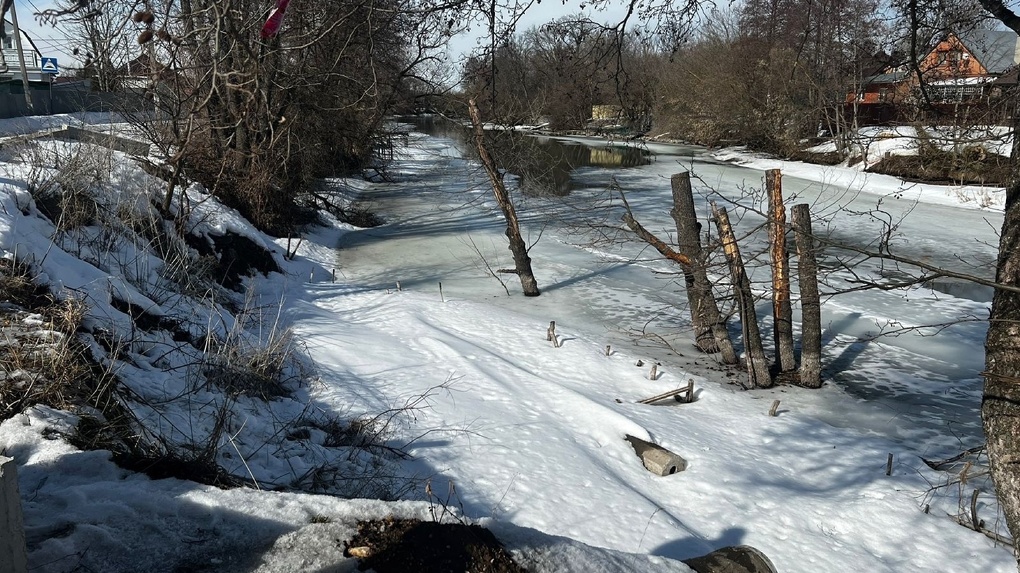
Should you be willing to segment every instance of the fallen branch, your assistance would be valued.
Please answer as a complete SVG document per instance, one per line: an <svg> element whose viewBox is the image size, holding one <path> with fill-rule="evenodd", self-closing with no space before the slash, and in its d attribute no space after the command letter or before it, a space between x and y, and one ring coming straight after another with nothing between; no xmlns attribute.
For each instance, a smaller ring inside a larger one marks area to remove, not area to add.
<svg viewBox="0 0 1020 573"><path fill-rule="evenodd" d="M942 460L930 460L923 458L921 458L924 463L933 470L939 471L943 471L945 467L954 463L970 455L979 455L984 452L986 446L984 444L967 449L955 456Z"/></svg>
<svg viewBox="0 0 1020 573"><path fill-rule="evenodd" d="M968 529L981 533L990 538L1009 547L1014 547L1014 540L989 529L983 526L983 521L979 522L977 527L973 524L970 516L947 514L952 520Z"/></svg>
<svg viewBox="0 0 1020 573"><path fill-rule="evenodd" d="M636 403L645 404L649 404L672 397L678 401L682 401L686 403L693 402L694 386L693 381L690 381L685 387L679 388L640 400ZM685 395L683 399L681 399L681 395Z"/></svg>

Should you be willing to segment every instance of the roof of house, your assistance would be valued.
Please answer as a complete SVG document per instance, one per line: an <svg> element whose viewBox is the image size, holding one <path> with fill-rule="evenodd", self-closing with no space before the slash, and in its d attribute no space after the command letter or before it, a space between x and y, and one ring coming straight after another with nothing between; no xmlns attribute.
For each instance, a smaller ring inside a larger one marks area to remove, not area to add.
<svg viewBox="0 0 1020 573"><path fill-rule="evenodd" d="M876 84L897 83L905 80L909 77L911 72L903 71L892 71L865 78L863 82L865 85Z"/></svg>
<svg viewBox="0 0 1020 573"><path fill-rule="evenodd" d="M958 36L960 40L985 68L989 74L1002 74L1018 63L1018 41L1020 37L1012 31L972 30Z"/></svg>

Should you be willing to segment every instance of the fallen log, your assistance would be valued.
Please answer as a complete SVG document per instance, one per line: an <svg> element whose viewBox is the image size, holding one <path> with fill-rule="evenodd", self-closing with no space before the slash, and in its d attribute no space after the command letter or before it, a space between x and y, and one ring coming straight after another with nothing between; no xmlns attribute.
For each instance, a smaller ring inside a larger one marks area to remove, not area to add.
<svg viewBox="0 0 1020 573"><path fill-rule="evenodd" d="M645 404L649 404L672 397L677 401L688 403L693 402L694 394L694 386L693 381L689 381L685 387L675 389L647 398L641 399L636 403Z"/></svg>

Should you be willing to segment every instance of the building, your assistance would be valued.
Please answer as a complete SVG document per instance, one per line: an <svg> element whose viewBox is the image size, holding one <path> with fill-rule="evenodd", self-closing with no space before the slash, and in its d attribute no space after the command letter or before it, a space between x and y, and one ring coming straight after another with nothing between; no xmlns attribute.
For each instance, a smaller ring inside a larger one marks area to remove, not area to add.
<svg viewBox="0 0 1020 573"><path fill-rule="evenodd" d="M858 124L881 124L920 119L940 120L949 117L992 113L996 121L1004 119L999 103L1005 89L1016 84L1017 75L1013 72L1020 63L1020 36L1011 31L973 30L964 34L948 34L937 41L915 66L907 64L887 68L878 74L865 78L855 93L848 94L845 107L847 113L856 118Z"/></svg>
<svg viewBox="0 0 1020 573"><path fill-rule="evenodd" d="M0 84L16 80L20 82L21 78L20 63L16 44L14 40L14 29L11 23L4 19L4 37L0 47L4 56L0 62ZM52 78L51 74L44 74L41 70L42 55L33 40L24 30L20 30L27 74L29 83L49 83Z"/></svg>

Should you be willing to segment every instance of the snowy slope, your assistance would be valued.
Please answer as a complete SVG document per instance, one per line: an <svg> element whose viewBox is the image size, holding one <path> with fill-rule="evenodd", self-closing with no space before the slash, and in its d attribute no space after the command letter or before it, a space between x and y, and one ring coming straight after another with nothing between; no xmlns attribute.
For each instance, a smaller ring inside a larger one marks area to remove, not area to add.
<svg viewBox="0 0 1020 573"><path fill-rule="evenodd" d="M355 229L333 222L308 232L293 262L282 259L287 241L263 236L196 188L190 189L195 224L211 235L230 230L275 248L284 273L252 279L246 296L292 333L313 373L291 397L264 403L243 398L231 403L233 423L217 447L217 461L256 487L223 490L176 479L155 480L116 467L107 451L80 451L62 438L77 421L74 415L39 406L0 424L0 450L18 460L32 571L169 571L178 568L230 571L347 571L356 566L339 553L356 520L391 515L428 519L441 507L491 526L523 563L538 571L687 571L677 562L727 545L750 544L764 551L781 571L1013 571L1016 565L1009 551L947 519L959 501L949 491L930 496L928 480L941 480L901 443L848 427L831 426L806 409L783 407L775 418L766 414L774 398L799 404L816 396L794 388L743 393L709 363L666 361L660 351L619 344L602 324L582 314L559 315L572 297L596 298L605 309L646 305L644 292L601 292L573 274L571 259L542 262L546 284L557 284L534 302L506 294L486 272L450 213L466 214L475 244L500 245L499 219L487 206L477 172L443 141L416 136L391 170L392 183L350 183L376 199L420 193L429 198L431 211L392 212L380 230ZM222 320L227 333L235 320L225 308L201 306L182 298L153 300L160 262L136 256L152 274L125 278L126 266L82 263L71 244L52 244L53 227L30 208L19 166L8 164L0 222L0 246L8 256L31 249L49 282L88 293L96 322L126 320L109 302L111 291L165 315L193 314L196 326ZM351 470L372 471L405 501L343 500L336 496L271 490L340 453L317 444L274 439L311 410L322 416L377 416L389 444L414 456L408 460L355 453ZM141 412L201 435L221 397L211 389L192 393L191 410L174 400L189 388L185 368L160 370L159 353L139 348L127 369L131 389L172 405ZM688 459L687 471L664 478L647 473L624 438L628 434L655 441ZM696 403L647 406L634 401L688 383L699 388ZM158 181L114 177L112 188L138 189L123 182L144 180L158 194ZM545 341L548 320L557 320L560 348ZM554 236L535 251L551 257L562 252ZM360 256L377 243L396 245L377 258ZM661 359L660 376L648 380L648 364ZM892 476L885 476L889 452L897 456ZM166 343L153 334L138 345ZM130 162L119 156L120 170L131 171ZM982 505L989 521L995 509Z"/></svg>

